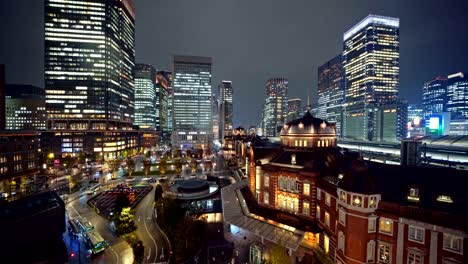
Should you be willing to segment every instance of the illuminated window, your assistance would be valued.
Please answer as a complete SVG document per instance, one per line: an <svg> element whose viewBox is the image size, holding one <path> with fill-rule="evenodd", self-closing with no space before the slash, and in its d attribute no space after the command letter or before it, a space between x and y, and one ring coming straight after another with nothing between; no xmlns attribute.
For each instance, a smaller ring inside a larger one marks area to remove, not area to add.
<svg viewBox="0 0 468 264"><path fill-rule="evenodd" d="M338 236L338 250L342 250L340 251L344 252L345 246L345 236L342 231L339 231Z"/></svg>
<svg viewBox="0 0 468 264"><path fill-rule="evenodd" d="M303 142L304 147L307 147L307 141L305 139Z"/></svg>
<svg viewBox="0 0 468 264"><path fill-rule="evenodd" d="M295 145L297 148L298 144L298 140L295 140Z"/></svg>
<svg viewBox="0 0 468 264"><path fill-rule="evenodd" d="M317 142L317 147L321 147L321 144L320 143L322 142L318 141Z"/></svg>
<svg viewBox="0 0 468 264"><path fill-rule="evenodd" d="M414 188L410 188L408 197L407 197L409 201L419 202L418 201L420 200L419 191L419 190L420 189L412 187Z"/></svg>
<svg viewBox="0 0 468 264"><path fill-rule="evenodd" d="M354 206L356 206L361 207L362 205L362 197L357 195L353 195L353 199L352 202Z"/></svg>
<svg viewBox="0 0 468 264"><path fill-rule="evenodd" d="M317 188L317 199L320 200L321 200L321 190Z"/></svg>
<svg viewBox="0 0 468 264"><path fill-rule="evenodd" d="M390 261L391 255L391 248L390 244L379 242L378 255L378 262L381 263L391 263L391 259Z"/></svg>
<svg viewBox="0 0 468 264"><path fill-rule="evenodd" d="M303 194L309 196L310 194L310 184L308 183L304 183L303 186L304 187Z"/></svg>
<svg viewBox="0 0 468 264"><path fill-rule="evenodd" d="M346 192L342 191L340 191L340 200L346 203L347 202L346 199Z"/></svg>
<svg viewBox="0 0 468 264"><path fill-rule="evenodd" d="M380 233L384 233L390 235L392 235L393 227L393 222L391 219L385 218L380 218L379 225L379 231Z"/></svg>
<svg viewBox="0 0 468 264"><path fill-rule="evenodd" d="M317 205L316 208L316 219L319 220L320 220L320 216L321 214L320 210L320 206Z"/></svg>
<svg viewBox="0 0 468 264"><path fill-rule="evenodd" d="M442 202L449 203L453 203L453 199L449 196L445 195L440 195L437 197L437 201Z"/></svg>
<svg viewBox="0 0 468 264"><path fill-rule="evenodd" d="M329 227L330 227L330 216L328 212L326 210L325 212L324 221L326 226Z"/></svg>
<svg viewBox="0 0 468 264"><path fill-rule="evenodd" d="M416 242L424 243L424 232L425 232L424 228L420 228L413 226L409 226L408 235L408 240Z"/></svg>
<svg viewBox="0 0 468 264"><path fill-rule="evenodd" d="M326 254L330 253L329 252L329 237L326 235L324 235L324 249Z"/></svg>
<svg viewBox="0 0 468 264"><path fill-rule="evenodd" d="M307 201L303 202L303 214L309 216L310 214L310 206L309 202L305 202Z"/></svg>
<svg viewBox="0 0 468 264"><path fill-rule="evenodd" d="M376 204L377 198L376 196L370 196L369 199L369 208L376 208Z"/></svg>

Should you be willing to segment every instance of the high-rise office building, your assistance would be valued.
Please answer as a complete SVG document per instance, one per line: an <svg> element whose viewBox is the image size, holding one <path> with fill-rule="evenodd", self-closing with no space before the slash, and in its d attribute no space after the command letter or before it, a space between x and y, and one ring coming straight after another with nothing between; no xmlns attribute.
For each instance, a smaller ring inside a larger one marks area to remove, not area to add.
<svg viewBox="0 0 468 264"><path fill-rule="evenodd" d="M432 115L436 113L441 113L446 110L447 94L447 90L446 86L447 80L445 77L441 77L439 76L429 81L425 82L423 86L422 99L423 117L425 118Z"/></svg>
<svg viewBox="0 0 468 264"><path fill-rule="evenodd" d="M220 118L219 103L218 96L214 93L213 92L212 99L212 107L213 125L213 129L214 141L217 142L222 142L222 140L220 137L221 134L220 129Z"/></svg>
<svg viewBox="0 0 468 264"><path fill-rule="evenodd" d="M288 79L284 78L272 78L267 81L266 86L266 97L263 110L263 123L262 128L263 132L263 136L270 137L274 137L279 136L280 131L287 119L287 115L288 111L287 107L288 93Z"/></svg>
<svg viewBox="0 0 468 264"><path fill-rule="evenodd" d="M156 92L156 71L152 65L148 64L136 64L134 72L135 76L135 104L135 113L134 124L139 126L140 128L149 129L156 129L157 123L157 116L156 99L157 101Z"/></svg>
<svg viewBox="0 0 468 264"><path fill-rule="evenodd" d="M447 97L446 110L451 113L451 120L463 120L468 119L468 75L462 72L458 72L450 75L448 75L446 88L447 92Z"/></svg>
<svg viewBox="0 0 468 264"><path fill-rule="evenodd" d="M378 107L374 110L375 114L376 132L376 139L374 139L378 141L393 142L398 142L407 137L408 103L405 101L398 101L394 103L382 105Z"/></svg>
<svg viewBox="0 0 468 264"><path fill-rule="evenodd" d="M45 96L44 89L35 86L29 85L7 84L6 87L5 97L6 123L6 129L19 130L46 129L47 119L46 119Z"/></svg>
<svg viewBox="0 0 468 264"><path fill-rule="evenodd" d="M224 136L228 136L232 135L233 129L233 89L231 81L223 81L218 85L219 103L219 137L220 141L224 142Z"/></svg>
<svg viewBox="0 0 468 264"><path fill-rule="evenodd" d="M135 52L135 10L132 0L101 0L87 1L45 0L45 77L46 107L51 129L59 129L83 130L88 129L109 129L130 128L134 118L134 79L133 75Z"/></svg>
<svg viewBox="0 0 468 264"><path fill-rule="evenodd" d="M156 127L158 131L161 131L166 134L168 131L167 124L168 120L169 90L171 81L170 80L170 72L164 71L158 71L156 79Z"/></svg>
<svg viewBox="0 0 468 264"><path fill-rule="evenodd" d="M6 122L5 117L6 119L5 112L5 84L6 80L5 75L5 66L4 64L0 64L0 130L6 129L5 128Z"/></svg>
<svg viewBox="0 0 468 264"><path fill-rule="evenodd" d="M287 117L287 122L294 120L299 118L302 112L303 112L301 108L301 99L299 98L293 98L295 99L291 99L287 100L287 110L288 108Z"/></svg>
<svg viewBox="0 0 468 264"><path fill-rule="evenodd" d="M344 122L343 137L365 140L376 140L376 113L371 109L382 105L395 103L398 97L399 83L399 19L395 18L372 15L369 15L361 21L344 33L343 40L343 67L345 74L345 100L346 110L344 118Z"/></svg>
<svg viewBox="0 0 468 264"><path fill-rule="evenodd" d="M317 85L318 117L320 118L336 124L336 133L337 137L342 137L341 132L343 113L343 105L345 97L344 84L344 73L342 65L342 56L340 54L318 68L318 87Z"/></svg>
<svg viewBox="0 0 468 264"><path fill-rule="evenodd" d="M209 150L212 146L213 135L212 102L211 98L212 94L211 80L212 64L212 59L209 57L183 56L175 55L173 59L173 132L172 134L174 145L183 150L190 149L200 149Z"/></svg>

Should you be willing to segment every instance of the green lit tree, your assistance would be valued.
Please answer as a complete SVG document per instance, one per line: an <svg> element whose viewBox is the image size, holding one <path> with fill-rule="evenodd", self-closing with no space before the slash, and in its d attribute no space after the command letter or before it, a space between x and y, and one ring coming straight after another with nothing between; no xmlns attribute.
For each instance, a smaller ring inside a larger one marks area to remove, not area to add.
<svg viewBox="0 0 468 264"><path fill-rule="evenodd" d="M182 163L181 158L177 158L174 163L175 167L175 170L177 174L181 173L182 169Z"/></svg>
<svg viewBox="0 0 468 264"><path fill-rule="evenodd" d="M166 173L167 169L167 158L165 157L161 157L159 164L159 170L162 175L164 175Z"/></svg>
<svg viewBox="0 0 468 264"><path fill-rule="evenodd" d="M274 264L281 264L290 263L290 259L288 255L287 256L287 252L286 248L285 248L279 244L279 240L272 248L271 251L271 263Z"/></svg>
<svg viewBox="0 0 468 264"><path fill-rule="evenodd" d="M151 170L151 161L149 160L145 160L144 163L144 172L146 176L146 178L149 174Z"/></svg>
<svg viewBox="0 0 468 264"><path fill-rule="evenodd" d="M117 220L116 227L116 232L120 235L122 235L130 233L136 230L136 226L134 222L134 214L131 209L130 207L127 207L123 208Z"/></svg>

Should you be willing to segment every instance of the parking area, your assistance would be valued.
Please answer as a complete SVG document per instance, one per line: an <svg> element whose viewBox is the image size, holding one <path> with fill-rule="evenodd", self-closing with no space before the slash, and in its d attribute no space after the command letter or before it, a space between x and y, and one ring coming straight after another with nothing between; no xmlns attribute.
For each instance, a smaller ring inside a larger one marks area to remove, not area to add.
<svg viewBox="0 0 468 264"><path fill-rule="evenodd" d="M133 208L150 192L153 187L150 185L144 185L132 186L124 184L120 184L115 187L100 193L89 200L89 204L97 209L98 214L104 217L109 217L114 208L116 199L120 195L124 194L128 197L131 207Z"/></svg>

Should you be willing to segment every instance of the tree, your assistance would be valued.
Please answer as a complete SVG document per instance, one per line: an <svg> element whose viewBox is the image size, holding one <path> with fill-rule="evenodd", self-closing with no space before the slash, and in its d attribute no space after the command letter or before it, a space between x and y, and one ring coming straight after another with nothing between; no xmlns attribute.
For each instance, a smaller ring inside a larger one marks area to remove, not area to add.
<svg viewBox="0 0 468 264"><path fill-rule="evenodd" d="M162 157L160 160L159 165L159 170L162 175L164 175L166 173L167 167L167 159L166 157Z"/></svg>
<svg viewBox="0 0 468 264"><path fill-rule="evenodd" d="M134 215L130 207L126 207L124 208L123 208L117 220L116 228L116 232L120 235L122 235L130 233L136 230L136 226L134 222Z"/></svg>
<svg viewBox="0 0 468 264"><path fill-rule="evenodd" d="M146 153L146 158L150 159L152 155L151 149L150 151L149 149Z"/></svg>
<svg viewBox="0 0 468 264"><path fill-rule="evenodd" d="M62 164L68 169L72 168L74 164L75 158L74 158L70 155L66 155L66 156L62 158Z"/></svg>
<svg viewBox="0 0 468 264"><path fill-rule="evenodd" d="M271 252L271 263L274 264L281 264L290 263L290 259L288 255L287 254L286 248L285 248L279 244L281 242L279 241L272 247Z"/></svg>
<svg viewBox="0 0 468 264"><path fill-rule="evenodd" d="M159 184L157 184L155 188L155 199L153 200L157 201L162 198L163 190L162 186Z"/></svg>
<svg viewBox="0 0 468 264"><path fill-rule="evenodd" d="M119 194L118 192L116 199L114 203L114 216L117 217L119 216L123 209L123 208L130 207L131 204L127 194L120 192Z"/></svg>
<svg viewBox="0 0 468 264"><path fill-rule="evenodd" d="M132 175L135 170L136 165L134 160L132 158L128 158L127 160L127 164L129 175L132 176Z"/></svg>
<svg viewBox="0 0 468 264"><path fill-rule="evenodd" d="M197 162L195 158L192 158L191 163L190 161L191 170L192 168L192 172L193 174L196 170L197 166Z"/></svg>
<svg viewBox="0 0 468 264"><path fill-rule="evenodd" d="M147 178L148 174L149 175L151 168L151 161L149 160L145 160L144 163L144 172Z"/></svg>
<svg viewBox="0 0 468 264"><path fill-rule="evenodd" d="M175 167L176 173L179 173L177 174L181 173L182 169L182 163L181 158L177 158L175 161Z"/></svg>

